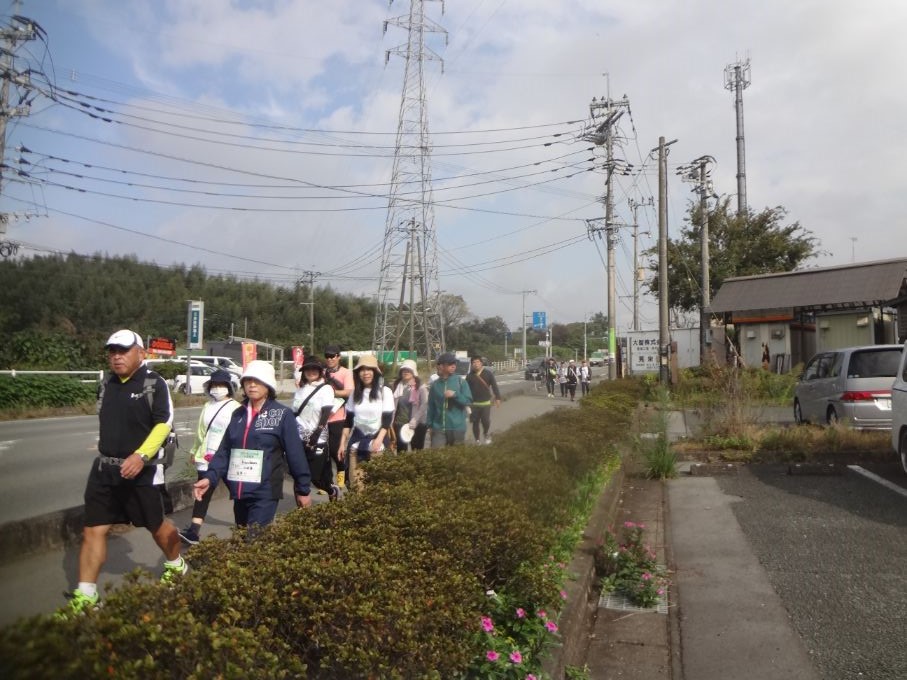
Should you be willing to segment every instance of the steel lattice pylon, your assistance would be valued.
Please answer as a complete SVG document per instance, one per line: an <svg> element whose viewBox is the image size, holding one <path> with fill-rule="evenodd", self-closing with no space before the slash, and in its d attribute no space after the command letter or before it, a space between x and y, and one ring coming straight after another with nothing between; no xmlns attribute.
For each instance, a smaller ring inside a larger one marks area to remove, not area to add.
<svg viewBox="0 0 907 680"><path fill-rule="evenodd" d="M389 24L408 30L408 42L386 51L386 63L393 53L406 61L383 246L373 343L375 351L397 350L404 346L432 358L444 347L443 330L439 304L440 292L431 177L431 142L429 131L423 68L426 60L442 61L440 57L424 44L425 33L447 33L444 29L424 15L424 0L410 0L409 14L385 21L385 32Z"/></svg>

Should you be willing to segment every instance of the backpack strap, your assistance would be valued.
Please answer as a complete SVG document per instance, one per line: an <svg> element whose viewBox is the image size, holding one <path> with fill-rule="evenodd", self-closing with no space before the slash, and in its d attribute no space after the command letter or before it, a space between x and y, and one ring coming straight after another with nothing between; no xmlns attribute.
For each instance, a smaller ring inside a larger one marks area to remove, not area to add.
<svg viewBox="0 0 907 680"><path fill-rule="evenodd" d="M322 387L326 386L326 382L322 382L305 398L297 410L295 411L294 416L298 417L302 411L311 399Z"/></svg>

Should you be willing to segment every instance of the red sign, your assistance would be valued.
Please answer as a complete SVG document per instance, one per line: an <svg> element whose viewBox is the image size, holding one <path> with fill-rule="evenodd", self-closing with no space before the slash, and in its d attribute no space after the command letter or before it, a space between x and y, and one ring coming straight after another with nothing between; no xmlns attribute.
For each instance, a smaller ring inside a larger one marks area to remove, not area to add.
<svg viewBox="0 0 907 680"><path fill-rule="evenodd" d="M176 339L156 337L149 338L148 347L148 351L157 355L168 356L176 356Z"/></svg>
<svg viewBox="0 0 907 680"><path fill-rule="evenodd" d="M304 361L304 348L301 346L293 346L292 348L294 367L298 370L302 365Z"/></svg>
<svg viewBox="0 0 907 680"><path fill-rule="evenodd" d="M252 342L243 342L242 345L243 370L245 371L249 363L257 358L257 344Z"/></svg>

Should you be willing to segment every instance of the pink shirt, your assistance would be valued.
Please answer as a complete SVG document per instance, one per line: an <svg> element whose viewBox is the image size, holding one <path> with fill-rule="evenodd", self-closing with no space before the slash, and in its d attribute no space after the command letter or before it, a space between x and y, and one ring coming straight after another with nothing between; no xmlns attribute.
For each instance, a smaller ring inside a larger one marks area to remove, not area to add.
<svg viewBox="0 0 907 680"><path fill-rule="evenodd" d="M343 390L354 390L354 383L352 371L341 365L337 371L329 376L343 383ZM334 397L335 408L328 420L329 423L345 420L346 412L344 407L347 397ZM326 381L330 384L330 380Z"/></svg>

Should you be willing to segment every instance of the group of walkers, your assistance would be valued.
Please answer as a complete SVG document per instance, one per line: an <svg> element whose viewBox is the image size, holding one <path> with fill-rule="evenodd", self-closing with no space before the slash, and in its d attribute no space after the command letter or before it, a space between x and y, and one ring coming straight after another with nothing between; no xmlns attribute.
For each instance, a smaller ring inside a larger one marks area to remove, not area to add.
<svg viewBox="0 0 907 680"><path fill-rule="evenodd" d="M550 399L555 397L555 385L559 386L560 396L565 398L569 396L570 401L575 401L577 385L581 390L581 396L585 396L589 391L591 384L591 369L584 358L578 367L574 359L559 362L551 356L543 367L543 376L546 383L547 395Z"/></svg>
<svg viewBox="0 0 907 680"><path fill-rule="evenodd" d="M162 582L171 582L189 570L179 544L197 544L214 490L221 481L228 485L236 526L248 528L250 538L274 520L287 472L291 477L297 506L310 507L312 485L332 502L340 499L341 489L356 490L361 476L359 465L391 448L399 452L423 449L427 438L432 449L465 442L469 419L475 443L491 444L491 407L502 403L494 375L475 352L467 376L456 374L457 358L451 353L440 354L428 385L421 382L415 361L404 360L393 380L386 380L374 355L362 355L352 370L342 366L339 346L326 346L323 359L313 355L305 357L291 407L278 402L276 374L271 363L254 359L245 366L240 381L243 397L239 402L228 371L214 370L204 387L210 401L202 408L190 454L197 471L191 522L181 531L165 518L164 445L173 426L173 403L165 380L144 365L145 352L141 336L127 328L111 335L106 344L110 371L99 391L99 455L92 464L85 493L85 520L79 562L79 582L61 616L69 616L99 605L97 581L107 553L107 536L112 524L125 523L147 528L165 556Z"/></svg>

